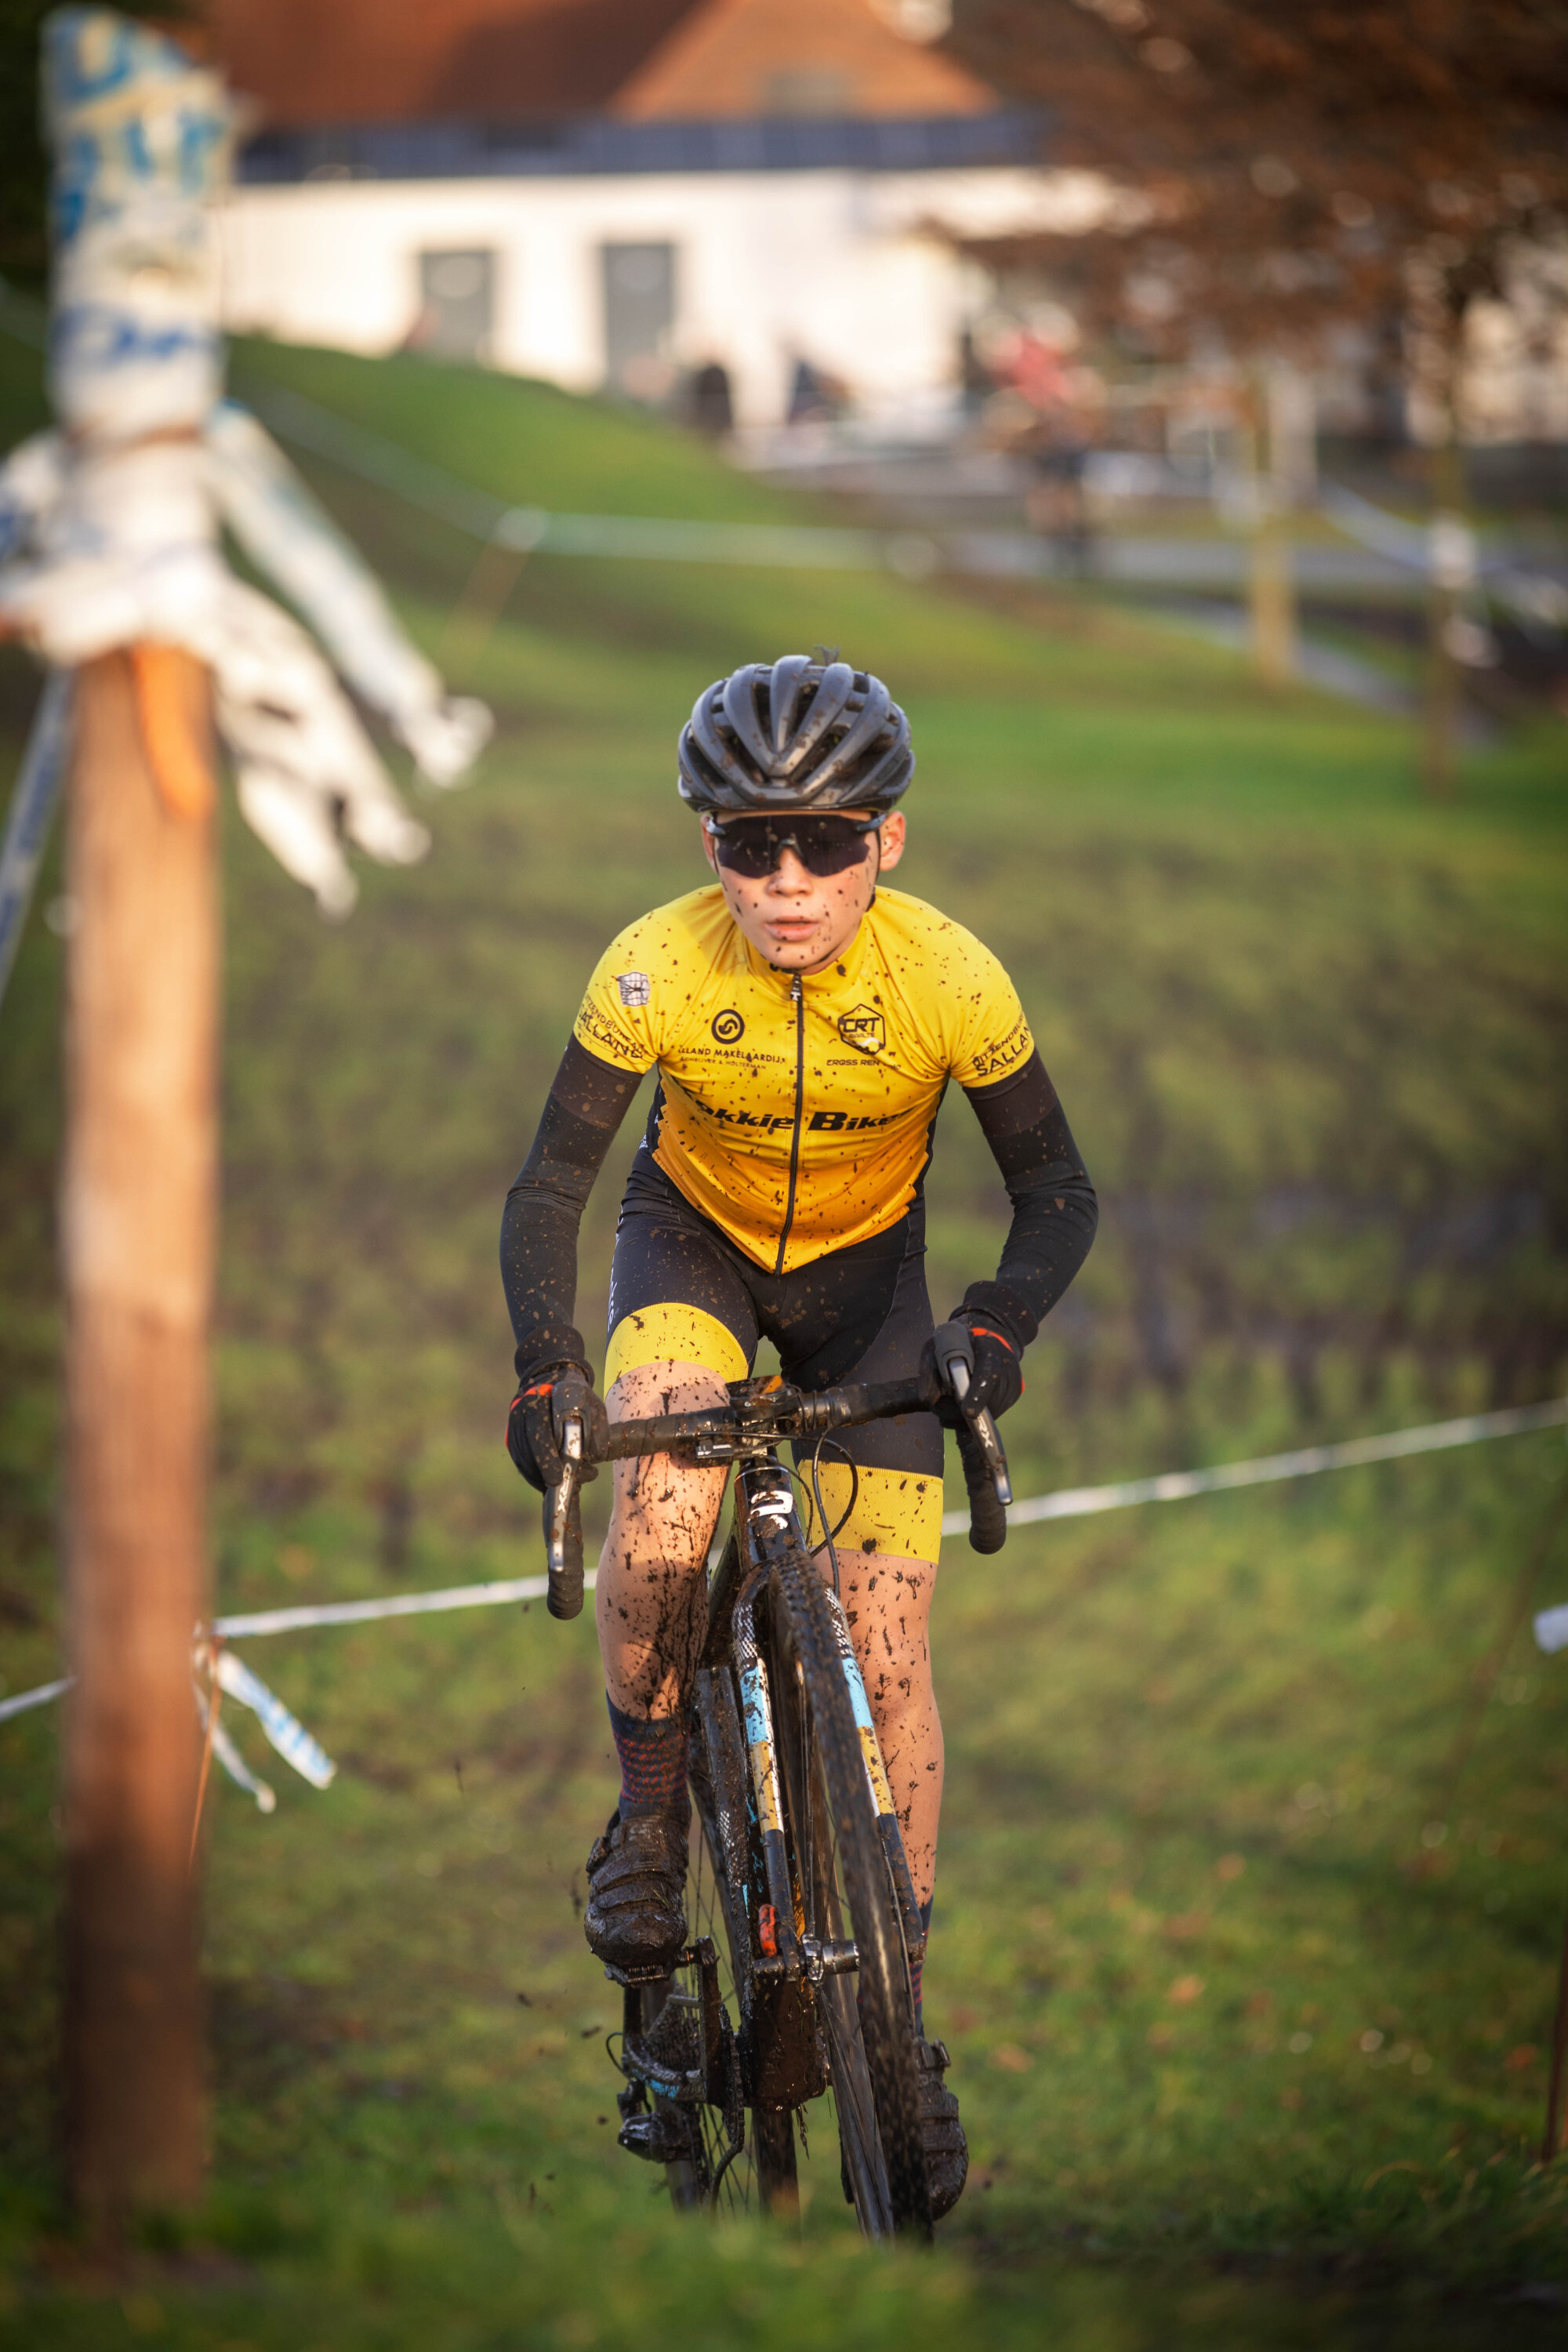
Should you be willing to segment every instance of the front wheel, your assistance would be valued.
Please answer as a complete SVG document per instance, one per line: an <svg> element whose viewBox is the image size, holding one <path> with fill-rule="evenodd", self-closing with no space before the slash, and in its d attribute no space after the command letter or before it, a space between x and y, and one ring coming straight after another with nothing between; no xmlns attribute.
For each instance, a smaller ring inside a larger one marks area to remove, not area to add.
<svg viewBox="0 0 1568 2352"><path fill-rule="evenodd" d="M930 2239L931 2221L921 2119L914 2011L903 1932L826 1590L803 1549L774 1563L769 1592L774 1694L789 1836L806 1937L829 1944L853 1938L858 1960L855 1974L827 1975L817 1990L838 2122L844 2188L868 2237L907 2233Z"/></svg>

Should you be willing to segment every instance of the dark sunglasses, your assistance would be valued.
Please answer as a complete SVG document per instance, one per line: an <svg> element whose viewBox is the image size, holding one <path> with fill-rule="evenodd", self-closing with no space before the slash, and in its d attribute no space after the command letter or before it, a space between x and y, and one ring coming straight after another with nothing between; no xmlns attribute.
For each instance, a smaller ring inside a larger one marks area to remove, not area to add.
<svg viewBox="0 0 1568 2352"><path fill-rule="evenodd" d="M879 829L885 817L855 818L838 814L782 814L706 821L718 865L748 878L760 879L778 869L784 848L792 849L808 874L825 879L861 863L866 854L866 836Z"/></svg>

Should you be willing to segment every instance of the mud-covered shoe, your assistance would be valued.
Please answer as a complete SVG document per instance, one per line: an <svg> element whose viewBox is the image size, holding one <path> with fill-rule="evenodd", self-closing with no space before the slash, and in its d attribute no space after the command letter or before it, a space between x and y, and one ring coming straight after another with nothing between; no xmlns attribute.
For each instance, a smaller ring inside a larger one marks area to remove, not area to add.
<svg viewBox="0 0 1568 2352"><path fill-rule="evenodd" d="M679 1811L639 1813L623 1821L618 1807L591 1851L587 1862L589 1898L584 1917L584 1933L595 1955L610 1967L634 1971L668 1970L687 1943L684 1895L688 1859L689 1811L685 1806Z"/></svg>
<svg viewBox="0 0 1568 2352"><path fill-rule="evenodd" d="M940 2220L956 2205L965 2185L968 2165L967 2144L960 2119L958 2100L942 2078L951 2061L944 2043L916 2041L921 2120L932 2221Z"/></svg>

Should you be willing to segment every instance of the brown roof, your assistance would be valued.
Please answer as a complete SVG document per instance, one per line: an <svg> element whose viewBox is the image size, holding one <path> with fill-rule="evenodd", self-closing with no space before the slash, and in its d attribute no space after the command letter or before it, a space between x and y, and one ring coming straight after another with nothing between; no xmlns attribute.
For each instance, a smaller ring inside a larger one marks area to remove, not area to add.
<svg viewBox="0 0 1568 2352"><path fill-rule="evenodd" d="M625 82L692 5L694 0L208 0L214 44L236 86L258 100L268 124L296 126L463 117L489 120L604 112Z"/></svg>
<svg viewBox="0 0 1568 2352"><path fill-rule="evenodd" d="M900 36L868 0L698 0L630 79L613 104L616 115L638 120L733 119L782 114L916 117L987 113L997 104L994 91L941 53Z"/></svg>
<svg viewBox="0 0 1568 2352"><path fill-rule="evenodd" d="M258 100L267 123L283 127L469 117L492 120L606 113L637 120L728 119L782 113L918 116L984 114L997 103L992 91L940 52L902 38L868 0L207 0L213 43L236 86Z"/></svg>

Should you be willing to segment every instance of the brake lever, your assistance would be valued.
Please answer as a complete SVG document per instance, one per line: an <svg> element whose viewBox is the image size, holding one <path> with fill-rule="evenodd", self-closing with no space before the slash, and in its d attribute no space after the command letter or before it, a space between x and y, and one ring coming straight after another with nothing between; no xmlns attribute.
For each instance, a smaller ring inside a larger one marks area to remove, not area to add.
<svg viewBox="0 0 1568 2352"><path fill-rule="evenodd" d="M948 1358L944 1369L967 1425L978 1443L998 1501L1005 1506L1012 1504L1013 1497L1007 1464L994 1418L987 1408L981 1406L971 1412L965 1404L970 1387L970 1369L963 1356L955 1353Z"/></svg>
<svg viewBox="0 0 1568 2352"><path fill-rule="evenodd" d="M561 1482L545 1493L543 1522L547 1558L547 1610L557 1620L571 1619L581 1613L584 1597L584 1549L581 1511L584 1431L582 1416L574 1412L564 1418L560 1443L565 1464Z"/></svg>

